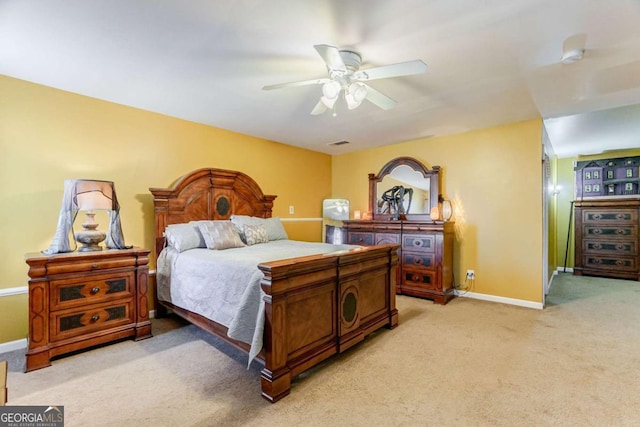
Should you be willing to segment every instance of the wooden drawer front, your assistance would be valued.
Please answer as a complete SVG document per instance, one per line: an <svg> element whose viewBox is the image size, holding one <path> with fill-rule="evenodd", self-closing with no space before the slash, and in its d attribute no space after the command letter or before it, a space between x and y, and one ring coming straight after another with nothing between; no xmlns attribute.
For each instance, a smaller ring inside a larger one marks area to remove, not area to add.
<svg viewBox="0 0 640 427"><path fill-rule="evenodd" d="M71 279L51 281L50 292L50 309L55 310L69 308L108 301L121 298L131 297L133 293L132 287L135 280L134 272L124 272L119 274L90 275Z"/></svg>
<svg viewBox="0 0 640 427"><path fill-rule="evenodd" d="M403 266L406 267L433 269L435 268L435 254L431 253L409 253L403 252L402 256Z"/></svg>
<svg viewBox="0 0 640 427"><path fill-rule="evenodd" d="M403 269L402 276L403 274L403 285L413 286L417 286L422 288L435 289L436 287L436 282L435 271L425 270Z"/></svg>
<svg viewBox="0 0 640 427"><path fill-rule="evenodd" d="M102 260L82 261L63 263L49 263L47 266L47 273L49 276L58 274L84 272L91 271L98 272L101 270L129 267L135 267L137 262L136 257L128 256L129 257L113 258Z"/></svg>
<svg viewBox="0 0 640 427"><path fill-rule="evenodd" d="M583 255L584 263L584 268L603 269L614 269L620 271L637 271L637 257L618 257L602 255Z"/></svg>
<svg viewBox="0 0 640 427"><path fill-rule="evenodd" d="M607 226L585 225L583 228L583 238L585 239L591 237L597 237L633 239L637 239L637 226Z"/></svg>
<svg viewBox="0 0 640 427"><path fill-rule="evenodd" d="M586 253L596 253L605 254L611 256L630 256L637 255L637 241L613 241L591 240L584 239L583 244L583 251Z"/></svg>
<svg viewBox="0 0 640 427"><path fill-rule="evenodd" d="M382 233L376 233L375 238L375 244L377 245L388 244L399 244L400 242L400 235L398 234Z"/></svg>
<svg viewBox="0 0 640 427"><path fill-rule="evenodd" d="M402 249L405 250L427 252L435 252L435 245L436 235L403 235Z"/></svg>
<svg viewBox="0 0 640 427"><path fill-rule="evenodd" d="M621 209L613 211L605 209L598 209L594 210L591 209L587 210L583 210L583 223L605 223L628 224L638 224L638 211L634 209Z"/></svg>
<svg viewBox="0 0 640 427"><path fill-rule="evenodd" d="M58 311L50 313L50 327L51 341L55 341L69 338L134 323L134 303L133 299L128 299L106 304L98 305L71 310Z"/></svg>
<svg viewBox="0 0 640 427"><path fill-rule="evenodd" d="M374 233L358 232L350 232L348 235L348 244L362 245L366 245L370 246L374 245L375 240L374 239Z"/></svg>

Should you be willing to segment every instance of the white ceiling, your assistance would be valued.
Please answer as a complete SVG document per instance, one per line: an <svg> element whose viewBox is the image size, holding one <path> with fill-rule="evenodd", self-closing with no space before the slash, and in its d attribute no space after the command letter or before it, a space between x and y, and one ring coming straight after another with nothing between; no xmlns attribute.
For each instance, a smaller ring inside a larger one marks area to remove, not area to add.
<svg viewBox="0 0 640 427"><path fill-rule="evenodd" d="M560 157L640 147L640 0L345 0L214 0L80 0L46 1L0 0L0 73L60 89L331 154L335 154L432 136L438 136L542 117L554 148ZM262 86L327 76L325 64L312 46L318 44L355 47L363 57L362 69L421 58L429 66L425 74L373 81L369 85L398 101L395 109L384 111L367 102L354 111L339 104L337 114L309 115L322 93L318 85L263 91ZM560 64L563 40L575 34L587 34L584 60L570 65ZM327 145L344 139L351 143L337 147Z"/></svg>

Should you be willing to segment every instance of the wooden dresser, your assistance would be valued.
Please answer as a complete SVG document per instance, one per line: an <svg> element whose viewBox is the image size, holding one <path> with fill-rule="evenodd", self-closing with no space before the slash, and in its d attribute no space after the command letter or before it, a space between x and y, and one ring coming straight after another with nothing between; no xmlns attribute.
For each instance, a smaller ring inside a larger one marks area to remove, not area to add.
<svg viewBox="0 0 640 427"><path fill-rule="evenodd" d="M26 372L49 366L52 357L131 336L137 340L151 336L147 294L148 290L148 260L149 250L134 247L133 249L67 253L48 256L38 253L26 254L26 262L29 266L29 340L26 358Z"/></svg>
<svg viewBox="0 0 640 427"><path fill-rule="evenodd" d="M640 197L636 196L629 197L617 197L579 200L575 202L575 252L574 275L589 275L628 279L640 280L639 255L638 249L639 239Z"/></svg>
<svg viewBox="0 0 640 427"><path fill-rule="evenodd" d="M343 226L347 234L347 243L361 245L400 244L398 255L399 261L396 293L431 299L437 304L445 304L454 297L453 262L454 222L450 222L423 220L389 220L379 221L352 220L345 221Z"/></svg>

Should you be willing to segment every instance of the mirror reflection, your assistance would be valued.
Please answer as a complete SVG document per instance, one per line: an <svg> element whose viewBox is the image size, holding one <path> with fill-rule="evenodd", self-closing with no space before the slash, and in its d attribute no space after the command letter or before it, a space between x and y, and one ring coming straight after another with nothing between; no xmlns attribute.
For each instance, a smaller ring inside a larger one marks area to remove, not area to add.
<svg viewBox="0 0 640 427"><path fill-rule="evenodd" d="M431 187L430 178L425 178L422 173L407 165L400 165L396 167L377 184L377 192L376 213L397 215L400 214L428 214L430 210L430 189Z"/></svg>
<svg viewBox="0 0 640 427"><path fill-rule="evenodd" d="M343 243L345 241L342 227L343 221L349 219L349 200L345 199L324 199L322 212L323 222L323 241L328 243L337 244Z"/></svg>

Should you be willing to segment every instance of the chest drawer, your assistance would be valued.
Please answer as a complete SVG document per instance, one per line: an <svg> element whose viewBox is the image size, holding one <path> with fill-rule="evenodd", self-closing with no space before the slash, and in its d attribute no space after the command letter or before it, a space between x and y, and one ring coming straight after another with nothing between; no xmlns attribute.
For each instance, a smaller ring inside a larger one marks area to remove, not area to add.
<svg viewBox="0 0 640 427"><path fill-rule="evenodd" d="M423 268L428 269L435 269L435 253L420 253L402 252L402 262L404 267L407 268L419 269Z"/></svg>
<svg viewBox="0 0 640 427"><path fill-rule="evenodd" d="M637 240L637 226L633 225L592 225L583 225L583 239L595 238L596 237L600 239L618 239L620 238Z"/></svg>
<svg viewBox="0 0 640 427"><path fill-rule="evenodd" d="M50 337L51 341L57 341L109 329L134 323L135 321L135 312L133 304L133 298L128 300L120 300L110 303L54 312L50 312Z"/></svg>
<svg viewBox="0 0 640 427"><path fill-rule="evenodd" d="M424 234L414 235L408 234L410 235L403 235L402 244L402 249L408 251L431 252L435 252L436 239L435 235Z"/></svg>
<svg viewBox="0 0 640 427"><path fill-rule="evenodd" d="M377 245L388 244L399 244L400 242L400 235L398 234L386 233L376 233L375 236L375 244Z"/></svg>
<svg viewBox="0 0 640 427"><path fill-rule="evenodd" d="M60 280L52 280L50 286L50 310L57 310L114 300L115 299L131 297L133 293L132 287L135 281L134 272L125 272L117 273L113 273L100 275L85 275L82 277Z"/></svg>
<svg viewBox="0 0 640 427"><path fill-rule="evenodd" d="M637 249L637 240L621 241L609 241L585 239L583 241L583 249L584 253L595 253L606 254L612 256L633 256L638 254Z"/></svg>
<svg viewBox="0 0 640 427"><path fill-rule="evenodd" d="M637 257L620 257L595 254L585 254L583 261L584 268L603 269L615 270L620 272L624 272L628 271L632 272L637 271Z"/></svg>
<svg viewBox="0 0 640 427"><path fill-rule="evenodd" d="M436 279L436 275L435 271L423 269L415 270L417 269L403 269L402 274L402 286L415 287L425 289L436 289L440 286Z"/></svg>
<svg viewBox="0 0 640 427"><path fill-rule="evenodd" d="M375 240L374 237L374 233L370 232L348 232L348 244L362 245L369 246L374 245Z"/></svg>
<svg viewBox="0 0 640 427"><path fill-rule="evenodd" d="M589 223L591 224L598 223L607 224L605 223L622 225L625 224L633 225L638 223L638 211L635 209L620 209L612 210L604 208L602 209L588 209L582 211L582 219L583 223Z"/></svg>

